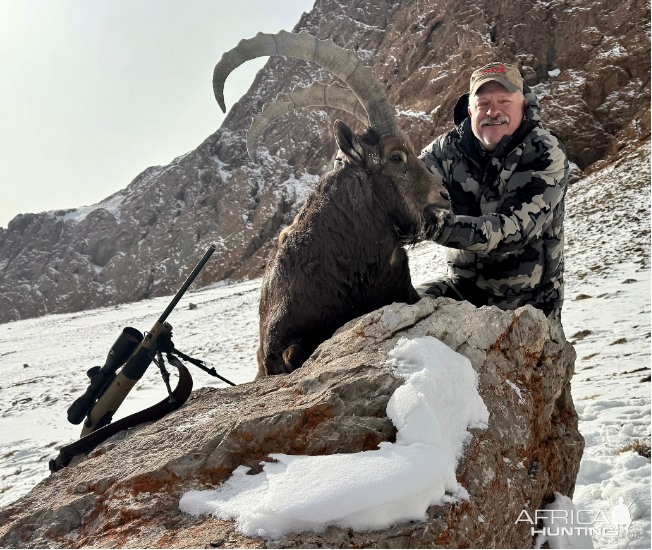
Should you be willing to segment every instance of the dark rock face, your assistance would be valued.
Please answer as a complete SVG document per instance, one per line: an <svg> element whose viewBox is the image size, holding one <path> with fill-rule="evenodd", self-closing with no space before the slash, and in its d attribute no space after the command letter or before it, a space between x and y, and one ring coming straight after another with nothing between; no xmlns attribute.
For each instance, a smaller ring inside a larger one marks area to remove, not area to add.
<svg viewBox="0 0 652 550"><path fill-rule="evenodd" d="M536 510L553 500L553 491L572 496L584 446L570 392L576 354L558 325L551 325L541 312L529 306L510 312L443 299L425 299L414 305L393 304L352 321L317 349L304 366L291 374L266 378L226 390L202 389L195 393L184 407L161 420L115 436L78 463L41 482L31 493L0 511L0 547L211 547L400 547L498 547L531 548L533 543L529 523L514 524L523 509ZM237 532L233 523L210 517L192 517L179 512L180 495L189 490L211 488L227 479L236 467L243 464L259 471L259 463L273 453L319 455L374 450L381 441L393 441L397 431L386 415L388 399L403 382L385 362L399 339L433 336L469 359L479 378L478 390L489 412L488 429L471 429L472 437L457 468L457 479L469 493L469 501L429 507L426 520L399 524L385 530L362 532L332 527L321 533L294 533L275 543L258 538L250 539Z"/></svg>
<svg viewBox="0 0 652 550"><path fill-rule="evenodd" d="M237 279L261 276L274 238L291 220L318 177L330 168L335 145L331 135L332 122L338 117L360 131L359 124L348 115L329 110L302 110L274 123L263 136L258 148L263 163L256 167L246 157L245 134L253 116L278 93L317 80L330 80L326 72L305 62L273 58L258 75L248 93L233 106L222 127L191 152L162 167L149 167L122 191L92 208L75 211L19 215L0 231L0 322L50 313L74 311L172 293L211 241L220 247L198 281L201 286L226 278ZM610 162L623 151L623 144L649 139L650 43L645 33L649 23L649 7L643 0L552 2L546 6L535 1L439 0L380 2L317 0L312 11L302 16L294 31L306 30L320 38L332 37L337 44L352 49L372 66L377 77L387 85L390 102L396 105L399 123L419 149L452 126L452 109L459 95L467 91L470 74L479 65L498 59L517 64L540 98L545 123L564 139L572 160L583 170L597 162Z"/></svg>

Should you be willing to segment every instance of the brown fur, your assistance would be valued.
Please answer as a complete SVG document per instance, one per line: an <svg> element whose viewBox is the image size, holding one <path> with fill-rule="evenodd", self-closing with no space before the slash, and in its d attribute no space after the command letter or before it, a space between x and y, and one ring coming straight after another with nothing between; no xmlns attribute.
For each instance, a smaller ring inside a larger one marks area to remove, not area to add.
<svg viewBox="0 0 652 550"><path fill-rule="evenodd" d="M340 150L338 166L320 180L291 225L283 230L269 260L263 279L260 307L260 347L258 351L259 376L288 373L300 367L318 346L349 320L394 302L416 303L420 298L411 283L408 260L401 243L422 232L424 224L423 211L445 214L450 206L445 190L416 156L409 142L402 136L378 136L371 130L358 137L342 122L336 121L335 134Z"/></svg>

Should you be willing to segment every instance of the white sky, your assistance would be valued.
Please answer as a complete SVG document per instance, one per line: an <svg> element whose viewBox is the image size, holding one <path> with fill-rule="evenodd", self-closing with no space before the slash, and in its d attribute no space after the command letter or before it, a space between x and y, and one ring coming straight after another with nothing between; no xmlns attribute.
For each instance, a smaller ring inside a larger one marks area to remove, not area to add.
<svg viewBox="0 0 652 550"><path fill-rule="evenodd" d="M224 117L212 94L212 70L224 52L260 31L292 30L303 12L311 9L315 0L0 0L0 227L5 227L16 214L90 205L125 187L147 166L168 164L172 159L195 148L219 127ZM228 78L225 90L227 109L244 94L267 58L246 63Z"/></svg>

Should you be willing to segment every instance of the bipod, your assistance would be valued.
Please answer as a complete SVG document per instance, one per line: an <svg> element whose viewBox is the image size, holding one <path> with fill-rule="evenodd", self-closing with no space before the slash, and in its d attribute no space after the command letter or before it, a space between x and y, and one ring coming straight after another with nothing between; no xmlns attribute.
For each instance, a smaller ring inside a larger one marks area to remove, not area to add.
<svg viewBox="0 0 652 550"><path fill-rule="evenodd" d="M157 351L160 357L160 352L165 352L169 363L175 366L179 366L174 361L184 360L196 366L208 374L221 380L232 386L236 386L236 384L225 378L217 373L214 367L207 367L204 361L193 358L185 354L174 347L170 334L162 336L159 341L159 346ZM163 375L164 379L165 381L165 375Z"/></svg>
<svg viewBox="0 0 652 550"><path fill-rule="evenodd" d="M157 358L153 360L158 366L169 396L168 401L170 405L170 408L176 408L175 406L177 403L172 391L169 380L170 380L170 375L165 366L165 363L160 348L157 352ZM171 362L174 366L178 366Z"/></svg>

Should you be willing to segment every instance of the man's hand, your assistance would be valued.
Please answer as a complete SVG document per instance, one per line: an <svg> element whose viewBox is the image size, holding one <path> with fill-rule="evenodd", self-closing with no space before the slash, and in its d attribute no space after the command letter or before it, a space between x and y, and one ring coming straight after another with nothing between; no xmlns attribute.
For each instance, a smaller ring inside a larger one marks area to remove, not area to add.
<svg viewBox="0 0 652 550"><path fill-rule="evenodd" d="M444 230L446 217L450 214L450 211L445 211L440 209L436 209L431 207L427 207L424 212L424 224L421 238L418 240L437 240L442 234Z"/></svg>
<svg viewBox="0 0 652 550"><path fill-rule="evenodd" d="M450 211L437 208L433 206L429 206L424 211L422 229L417 233L403 233L400 228L396 228L397 237L401 245L413 245L419 242L427 240L437 240L443 233L447 216L451 215Z"/></svg>

